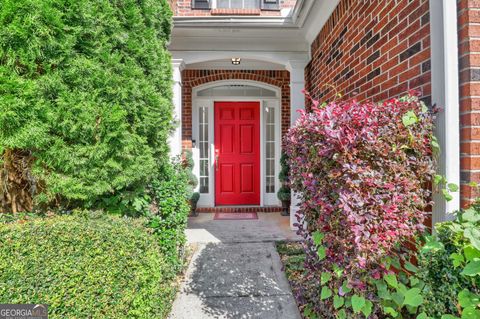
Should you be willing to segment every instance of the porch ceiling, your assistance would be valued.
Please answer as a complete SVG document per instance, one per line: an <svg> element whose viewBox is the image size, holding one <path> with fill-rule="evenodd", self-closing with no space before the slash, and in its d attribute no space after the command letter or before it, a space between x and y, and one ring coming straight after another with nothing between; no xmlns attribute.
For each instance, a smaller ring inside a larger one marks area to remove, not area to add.
<svg viewBox="0 0 480 319"><path fill-rule="evenodd" d="M242 59L240 65L233 65L230 59L223 59L219 60L216 60L204 62L188 64L188 69L207 70L237 70L241 67L242 69L255 70L284 70L285 66L280 64L269 62L261 61L250 59Z"/></svg>
<svg viewBox="0 0 480 319"><path fill-rule="evenodd" d="M174 59L182 60L187 68L202 68L215 69L223 67L230 69L288 69L290 61L308 61L310 57L310 45L340 0L302 0L297 2L297 7L293 10L291 15L286 17L240 17L236 16L214 17L174 17L174 27L169 47ZM235 68L226 62L235 56L246 62Z"/></svg>

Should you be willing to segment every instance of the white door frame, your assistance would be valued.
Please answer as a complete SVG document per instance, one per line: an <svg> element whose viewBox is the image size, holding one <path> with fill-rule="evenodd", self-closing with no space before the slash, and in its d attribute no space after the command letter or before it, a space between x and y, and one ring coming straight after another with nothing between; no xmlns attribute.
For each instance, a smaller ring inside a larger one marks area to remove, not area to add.
<svg viewBox="0 0 480 319"><path fill-rule="evenodd" d="M280 206L281 202L277 198L276 193L281 185L278 176L280 169L281 143L282 139L281 132L281 88L260 82L247 80L223 80L211 82L192 89L192 140L196 141L192 148L194 163L193 173L200 179L199 150L198 146L199 136L199 107L208 107L208 112L209 176L209 193L200 194L200 199L198 203L198 207L215 207L215 170L213 161L214 157L214 102L243 101L259 102L260 108L260 206ZM266 193L265 186L265 120L264 115L266 107L272 107L276 110L275 115L275 193ZM275 91L276 97L244 96L221 96L205 97L197 96L198 92L201 90L224 85L243 85L248 85ZM199 191L199 185L196 190Z"/></svg>

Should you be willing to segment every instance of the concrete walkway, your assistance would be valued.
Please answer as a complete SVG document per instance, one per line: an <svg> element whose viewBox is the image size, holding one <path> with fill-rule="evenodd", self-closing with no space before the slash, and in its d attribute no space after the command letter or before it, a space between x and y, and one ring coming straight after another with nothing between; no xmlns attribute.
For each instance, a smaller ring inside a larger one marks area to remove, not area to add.
<svg viewBox="0 0 480 319"><path fill-rule="evenodd" d="M293 319L301 318L285 276L281 269L281 262L275 247L274 241L287 239L292 240L298 239L297 235L289 229L289 219L273 213L259 213L259 220L233 221L213 220L213 214L202 214L198 217L190 218L187 233L188 242L195 250L179 293L174 303L170 319L237 318Z"/></svg>

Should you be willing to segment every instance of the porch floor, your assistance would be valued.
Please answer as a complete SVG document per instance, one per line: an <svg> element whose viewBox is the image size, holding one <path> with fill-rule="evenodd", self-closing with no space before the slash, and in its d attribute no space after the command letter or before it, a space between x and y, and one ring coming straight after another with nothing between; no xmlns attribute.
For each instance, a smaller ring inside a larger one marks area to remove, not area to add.
<svg viewBox="0 0 480 319"><path fill-rule="evenodd" d="M301 318L281 265L280 259L275 247L275 240L296 240L300 239L289 227L289 217L283 217L279 214L265 213L258 213L259 220L213 220L213 214L206 213L190 218L187 233L188 241L194 252L171 313L170 319L239 318Z"/></svg>

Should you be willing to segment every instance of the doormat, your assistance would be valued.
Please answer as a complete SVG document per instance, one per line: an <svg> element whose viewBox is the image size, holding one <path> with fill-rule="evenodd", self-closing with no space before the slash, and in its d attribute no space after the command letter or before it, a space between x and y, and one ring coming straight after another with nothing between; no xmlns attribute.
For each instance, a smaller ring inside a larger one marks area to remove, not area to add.
<svg viewBox="0 0 480 319"><path fill-rule="evenodd" d="M258 216L256 212L239 212L237 213L233 212L229 213L221 212L216 212L214 216L214 220L254 220L258 219Z"/></svg>

